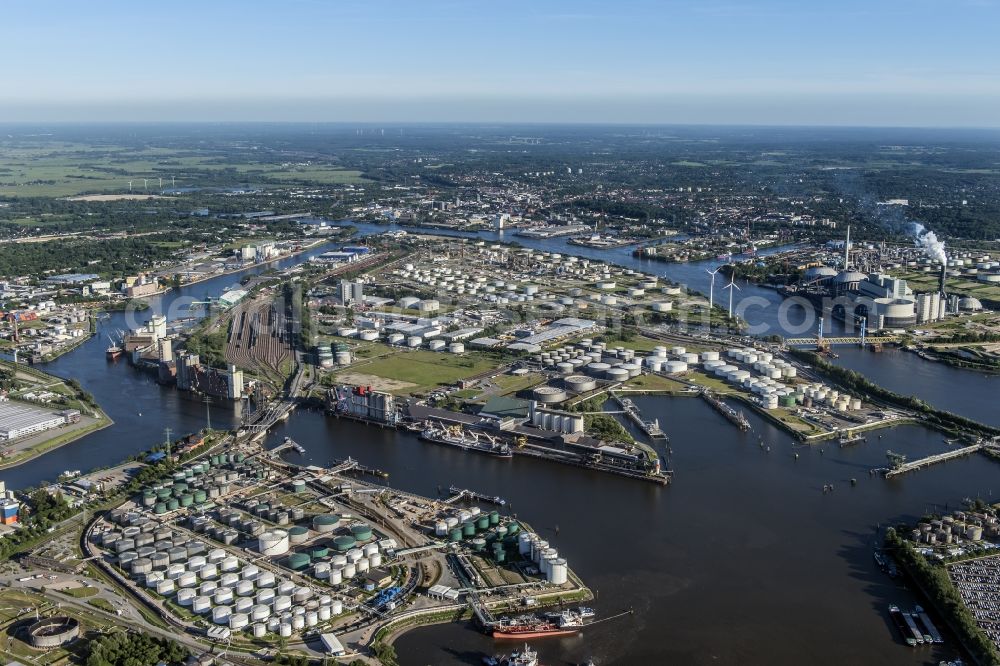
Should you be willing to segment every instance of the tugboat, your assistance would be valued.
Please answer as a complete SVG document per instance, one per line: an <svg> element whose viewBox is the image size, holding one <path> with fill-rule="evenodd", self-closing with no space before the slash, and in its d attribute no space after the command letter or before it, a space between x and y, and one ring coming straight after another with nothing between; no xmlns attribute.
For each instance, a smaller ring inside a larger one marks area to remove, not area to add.
<svg viewBox="0 0 1000 666"><path fill-rule="evenodd" d="M525 644L523 650L516 650L508 656L498 655L483 657L483 663L487 666L539 666L539 663L536 652L532 650Z"/></svg>
<svg viewBox="0 0 1000 666"><path fill-rule="evenodd" d="M429 423L421 432L420 439L434 443L456 447L466 451L471 451L503 458L511 458L513 454L509 445L485 433L476 433L465 429L460 426L447 427L442 424L434 425Z"/></svg>

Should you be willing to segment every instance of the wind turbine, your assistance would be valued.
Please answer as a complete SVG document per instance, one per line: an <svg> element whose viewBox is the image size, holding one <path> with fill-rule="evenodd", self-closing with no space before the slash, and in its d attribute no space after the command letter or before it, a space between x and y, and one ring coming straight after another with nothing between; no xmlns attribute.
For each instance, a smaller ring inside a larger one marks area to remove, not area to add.
<svg viewBox="0 0 1000 666"><path fill-rule="evenodd" d="M147 179L143 177L143 181L144 191L147 191Z"/></svg>
<svg viewBox="0 0 1000 666"><path fill-rule="evenodd" d="M132 186L133 182L130 180L129 182L128 180L129 189L129 193L133 192L132 191Z"/></svg>
<svg viewBox="0 0 1000 666"><path fill-rule="evenodd" d="M728 313L730 318L732 318L733 312L733 290L740 290L739 286L736 286L733 280L733 276L731 276L731 280L729 284L722 288L730 290L729 299L729 304Z"/></svg>
<svg viewBox="0 0 1000 666"><path fill-rule="evenodd" d="M706 273L710 274L710 284L709 307L710 311L712 310L714 303L714 283L715 275L721 270L722 266L719 266L713 271L706 269Z"/></svg>

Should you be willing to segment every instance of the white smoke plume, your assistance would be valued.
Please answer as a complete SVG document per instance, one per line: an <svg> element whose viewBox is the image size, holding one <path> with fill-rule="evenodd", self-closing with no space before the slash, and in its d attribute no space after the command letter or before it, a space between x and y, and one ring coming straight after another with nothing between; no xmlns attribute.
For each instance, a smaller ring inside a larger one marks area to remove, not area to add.
<svg viewBox="0 0 1000 666"><path fill-rule="evenodd" d="M913 230L915 237L915 242L917 246L923 248L928 257L938 261L943 265L947 265L947 259L945 251L945 243L937 238L935 233L926 229L923 225L917 222L913 222Z"/></svg>

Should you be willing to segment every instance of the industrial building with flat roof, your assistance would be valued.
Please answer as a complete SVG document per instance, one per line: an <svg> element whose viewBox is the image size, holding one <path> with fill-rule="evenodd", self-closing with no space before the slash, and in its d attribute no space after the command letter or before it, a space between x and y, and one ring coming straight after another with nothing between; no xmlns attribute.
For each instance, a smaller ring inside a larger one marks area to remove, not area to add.
<svg viewBox="0 0 1000 666"><path fill-rule="evenodd" d="M66 415L41 409L28 405L11 401L0 402L0 441L11 440L52 428L61 426L67 422Z"/></svg>

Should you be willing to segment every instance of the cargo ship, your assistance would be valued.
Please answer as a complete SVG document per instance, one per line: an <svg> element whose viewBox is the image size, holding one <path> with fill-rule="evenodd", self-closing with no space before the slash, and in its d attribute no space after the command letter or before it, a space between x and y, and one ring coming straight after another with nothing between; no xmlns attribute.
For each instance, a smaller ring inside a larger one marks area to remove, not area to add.
<svg viewBox="0 0 1000 666"><path fill-rule="evenodd" d="M917 623L922 629L926 643L940 644L944 643L943 637L932 622L927 614L921 606L917 605L914 609L912 616Z"/></svg>
<svg viewBox="0 0 1000 666"><path fill-rule="evenodd" d="M915 647L917 644L912 632L911 632L902 612L897 605L889 605L889 611L890 617L895 625L905 643L911 647Z"/></svg>
<svg viewBox="0 0 1000 666"><path fill-rule="evenodd" d="M481 453L502 458L511 458L513 454L509 445L485 433L475 433L458 426L449 427L442 424L434 425L429 423L421 430L420 437L424 441L456 447L466 451Z"/></svg>
<svg viewBox="0 0 1000 666"><path fill-rule="evenodd" d="M561 625L560 621L554 621L533 615L523 615L518 617L500 619L492 628L492 636L496 639L511 639L520 640L560 636L573 635L579 632L583 622L576 624Z"/></svg>
<svg viewBox="0 0 1000 666"><path fill-rule="evenodd" d="M589 608L581 607L576 609L548 612L544 616L530 615L524 615L511 618L502 618L493 628L492 637L499 639L506 639L510 638L521 639L537 638L575 634L591 620L596 616L595 612Z"/></svg>

